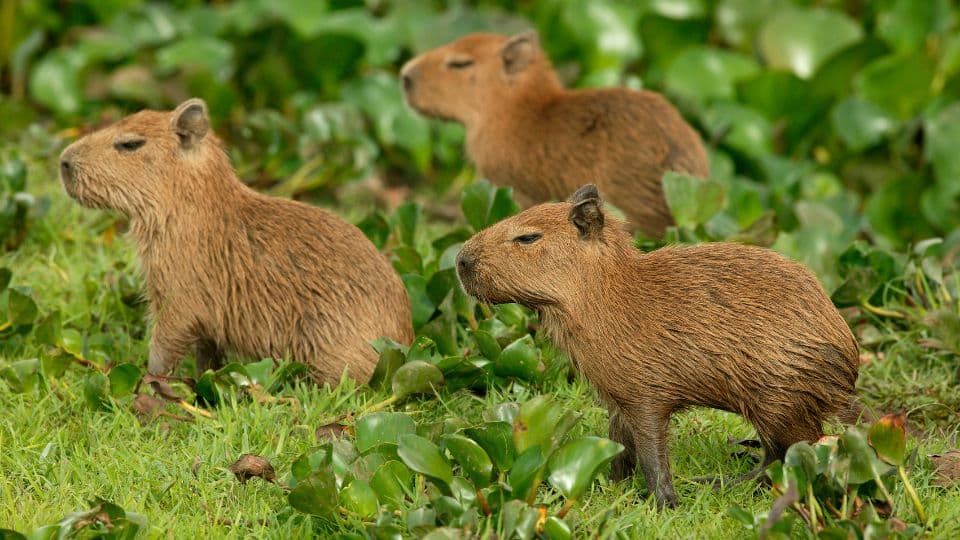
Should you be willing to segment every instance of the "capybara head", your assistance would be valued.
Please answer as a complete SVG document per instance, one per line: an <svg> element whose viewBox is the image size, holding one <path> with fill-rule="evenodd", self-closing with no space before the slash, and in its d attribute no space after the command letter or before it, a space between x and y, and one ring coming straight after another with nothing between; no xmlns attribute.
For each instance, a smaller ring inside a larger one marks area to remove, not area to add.
<svg viewBox="0 0 960 540"><path fill-rule="evenodd" d="M533 307L567 303L593 274L592 269L609 262L609 258L633 249L631 239L620 221L605 211L596 186L589 184L579 189L567 202L541 204L479 232L465 243L457 259L457 272L465 291L481 300L493 303L517 302Z"/></svg>
<svg viewBox="0 0 960 540"><path fill-rule="evenodd" d="M426 52L410 60L401 71L402 84L409 104L424 115L466 123L476 121L486 109L515 95L530 94L525 89L531 85L541 85L546 77L555 84L556 79L548 59L541 49L536 31L527 31L511 37L497 34L483 33L470 34L456 41Z"/></svg>
<svg viewBox="0 0 960 540"><path fill-rule="evenodd" d="M112 125L92 133L69 145L60 155L60 177L67 193L84 206L113 209L130 216L140 215L161 204L175 204L181 194L197 189L190 184L200 178L214 177L211 167L230 166L210 128L206 104L202 100L194 98L183 103L172 112L144 111L131 115Z"/></svg>

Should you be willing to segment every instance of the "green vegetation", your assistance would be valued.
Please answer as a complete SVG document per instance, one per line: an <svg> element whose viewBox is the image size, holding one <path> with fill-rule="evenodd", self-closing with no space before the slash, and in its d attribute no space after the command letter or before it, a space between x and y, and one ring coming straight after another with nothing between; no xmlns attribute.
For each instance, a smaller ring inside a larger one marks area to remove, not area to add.
<svg viewBox="0 0 960 540"><path fill-rule="evenodd" d="M233 536L460 537L466 532L510 538L621 537L960 537L960 483L944 457L960 436L960 116L960 11L948 0L702 0L475 2L244 0L208 4L191 2L0 0L0 426L0 528L42 539L69 533L87 537ZM771 488L742 484L713 489L691 481L695 476L743 473L755 466L750 448L734 442L753 433L737 416L698 408L677 416L670 433L680 508L657 513L640 478L613 484L607 465L620 448L606 439L606 410L537 328L536 316L521 307L480 305L459 290L452 265L460 244L474 232L517 211L509 192L477 179L464 159L462 129L418 118L404 105L395 73L407 57L473 30L513 32L534 25L562 76L573 86L629 85L662 91L673 100L710 145L712 175L708 183L669 173L664 188L678 225L662 239L636 239L643 250L672 241L734 240L770 246L812 267L850 323L864 349L858 396L880 418L857 427L827 426L838 437L793 447L784 463L770 468ZM191 94L202 96L242 178L259 190L327 206L357 224L391 259L410 292L418 338L409 348L379 341L380 365L370 385L315 386L297 363L233 364L193 379L189 361L172 382L144 376L147 328L133 249L121 236L126 225L113 214L81 209L63 193L55 174L59 149L88 127L146 106L168 108Z"/></svg>

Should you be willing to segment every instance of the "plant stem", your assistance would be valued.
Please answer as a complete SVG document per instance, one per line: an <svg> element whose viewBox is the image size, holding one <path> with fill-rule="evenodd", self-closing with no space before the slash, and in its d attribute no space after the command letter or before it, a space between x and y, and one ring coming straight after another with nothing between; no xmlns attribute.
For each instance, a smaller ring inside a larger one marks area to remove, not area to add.
<svg viewBox="0 0 960 540"><path fill-rule="evenodd" d="M884 496L886 500L891 505L891 514L894 509L894 500L891 494L890 494L875 468L876 467L871 466L871 471L874 479Z"/></svg>
<svg viewBox="0 0 960 540"><path fill-rule="evenodd" d="M563 519L576 503L576 499L567 499L557 515L558 518Z"/></svg>
<svg viewBox="0 0 960 540"><path fill-rule="evenodd" d="M359 412L357 416L361 416L375 412L376 412L394 403L399 400L399 396L395 394L382 401L378 403L372 405L366 408Z"/></svg>
<svg viewBox="0 0 960 540"><path fill-rule="evenodd" d="M861 307L873 314L879 316L891 318L906 318L906 315L898 311L883 308L870 304L868 300L865 299L861 301Z"/></svg>
<svg viewBox="0 0 960 540"><path fill-rule="evenodd" d="M481 302L480 301L479 306L485 318L488 319L493 317L493 313L489 306L485 303Z"/></svg>
<svg viewBox="0 0 960 540"><path fill-rule="evenodd" d="M213 419L214 415L209 411L195 407L184 400L181 400L177 402L180 407L187 411L204 417L209 419Z"/></svg>
<svg viewBox="0 0 960 540"><path fill-rule="evenodd" d="M902 465L897 467L899 475L904 484L904 486L914 506L920 520L925 526L926 524L927 518L923 507L915 490L906 475L904 467Z"/></svg>
<svg viewBox="0 0 960 540"><path fill-rule="evenodd" d="M482 511L485 516L491 516L492 512L487 501L483 495L481 489L477 487L476 491L477 499Z"/></svg>
<svg viewBox="0 0 960 540"><path fill-rule="evenodd" d="M817 532L817 504L814 496L812 483L808 482L807 489L808 504L810 509L810 520L811 530L815 536Z"/></svg>

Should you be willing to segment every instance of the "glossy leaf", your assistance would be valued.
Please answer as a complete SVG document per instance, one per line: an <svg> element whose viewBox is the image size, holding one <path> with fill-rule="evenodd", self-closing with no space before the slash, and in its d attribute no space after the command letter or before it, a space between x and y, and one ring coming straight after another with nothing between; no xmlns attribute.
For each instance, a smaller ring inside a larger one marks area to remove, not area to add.
<svg viewBox="0 0 960 540"><path fill-rule="evenodd" d="M694 227L705 222L722 209L726 196L722 185L715 181L677 173L668 172L663 175L663 187L665 198L676 223L680 226Z"/></svg>
<svg viewBox="0 0 960 540"><path fill-rule="evenodd" d="M502 377L514 377L522 380L533 381L539 379L541 374L539 354L539 350L534 342L532 337L528 334L512 343L503 349L493 364L493 369L495 374Z"/></svg>
<svg viewBox="0 0 960 540"><path fill-rule="evenodd" d="M477 488L482 488L489 485L493 468L493 463L483 448L476 441L461 435L445 435L443 439L443 445Z"/></svg>
<svg viewBox="0 0 960 540"><path fill-rule="evenodd" d="M823 8L780 10L764 25L759 37L760 50L769 65L773 67L790 69L801 78L810 78L823 62L834 53L860 40L863 34L859 25L842 12Z"/></svg>
<svg viewBox="0 0 960 540"><path fill-rule="evenodd" d="M605 438L593 437L585 437L570 442L558 449L550 459L549 467L550 473L548 478L549 482L567 498L579 499L592 483L601 468L607 465L619 454L625 449L622 445Z"/></svg>
<svg viewBox="0 0 960 540"><path fill-rule="evenodd" d="M903 465L906 455L906 437L905 422L906 418L904 413L885 415L876 421L871 427L868 433L868 441L881 459L889 464L897 466Z"/></svg>
<svg viewBox="0 0 960 540"><path fill-rule="evenodd" d="M395 372L391 382L392 391L395 396L404 397L415 394L431 393L443 383L444 379L442 373L436 365L415 359L404 364Z"/></svg>
<svg viewBox="0 0 960 540"><path fill-rule="evenodd" d="M377 513L379 505L377 495L369 483L358 478L354 478L341 490L339 496L341 504L347 509L363 517L373 517Z"/></svg>
<svg viewBox="0 0 960 540"><path fill-rule="evenodd" d="M411 470L424 475L440 483L443 490L448 491L453 478L452 468L437 446L427 439L413 434L400 435L398 442L398 455L401 459Z"/></svg>
<svg viewBox="0 0 960 540"><path fill-rule="evenodd" d="M382 503L398 507L402 506L407 492L413 482L414 474L401 461L390 460L379 466L370 478L370 485Z"/></svg>
<svg viewBox="0 0 960 540"><path fill-rule="evenodd" d="M470 428L465 431L466 435L476 442L485 452L499 471L505 472L510 470L514 462L515 452L513 441L513 429L511 424L503 421L485 422L476 428Z"/></svg>
<svg viewBox="0 0 960 540"><path fill-rule="evenodd" d="M312 472L304 479L298 482L296 486L290 492L287 497L288 501L293 508L308 514L322 516L330 516L334 514L339 503L339 497L335 479L332 469L326 468Z"/></svg>
<svg viewBox="0 0 960 540"><path fill-rule="evenodd" d="M403 413L379 412L361 417L356 423L355 428L357 450L362 454L367 452L383 444L397 445L401 435L416 433L416 427L412 418L408 415Z"/></svg>
<svg viewBox="0 0 960 540"><path fill-rule="evenodd" d="M113 367L108 374L110 392L112 396L117 398L125 396L133 391L143 374L142 370L138 367L128 363L124 363Z"/></svg>

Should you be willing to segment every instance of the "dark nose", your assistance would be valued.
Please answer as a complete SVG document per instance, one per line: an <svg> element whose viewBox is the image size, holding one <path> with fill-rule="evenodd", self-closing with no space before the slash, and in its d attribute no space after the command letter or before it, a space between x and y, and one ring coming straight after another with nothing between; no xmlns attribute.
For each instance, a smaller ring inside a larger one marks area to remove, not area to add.
<svg viewBox="0 0 960 540"><path fill-rule="evenodd" d="M73 165L71 161L66 158L60 159L60 174L62 179L68 180L72 179L71 177L73 170Z"/></svg>
<svg viewBox="0 0 960 540"><path fill-rule="evenodd" d="M472 273L475 265L475 260L472 255L464 251L461 251L457 259L457 269L458 273L461 277L469 275Z"/></svg>
<svg viewBox="0 0 960 540"><path fill-rule="evenodd" d="M404 91L409 92L412 90L414 82L410 74L402 74L402 82Z"/></svg>

